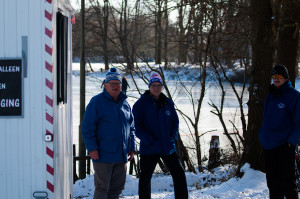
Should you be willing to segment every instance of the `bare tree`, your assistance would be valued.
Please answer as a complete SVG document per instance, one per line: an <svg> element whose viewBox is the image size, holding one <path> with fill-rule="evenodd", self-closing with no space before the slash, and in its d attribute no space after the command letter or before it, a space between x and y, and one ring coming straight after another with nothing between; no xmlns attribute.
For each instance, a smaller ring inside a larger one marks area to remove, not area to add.
<svg viewBox="0 0 300 199"><path fill-rule="evenodd" d="M157 7L156 5L155 20L155 55L155 63L157 64L161 64L162 40L162 2L164 1L160 0L158 0L156 1Z"/></svg>
<svg viewBox="0 0 300 199"><path fill-rule="evenodd" d="M182 63L186 63L187 52L186 49L186 44L185 40L186 40L185 34L184 19L184 9L185 5L184 0L180 0L179 8L178 25L178 33L179 31L178 40L178 64Z"/></svg>
<svg viewBox="0 0 300 199"><path fill-rule="evenodd" d="M188 152L186 147L185 147L180 135L180 133L178 136L178 140L176 144L176 146L178 150L179 157L180 157L183 163L183 165L186 165L187 167L188 171L193 172L195 173L195 169L193 164L191 160ZM171 93L167 84L166 81L165 75L163 70L160 66L158 69L153 67L146 62L146 70L154 71L160 74L161 77L163 82L164 88L168 97L174 101L172 97ZM148 84L148 80L149 81L146 77L146 75L143 69L141 69L137 64L137 70L131 71L130 72L133 77L133 73L137 75L143 80L145 84ZM142 94L141 89L137 86L136 82L135 85L139 93ZM177 109L181 114L183 112Z"/></svg>
<svg viewBox="0 0 300 199"><path fill-rule="evenodd" d="M168 34L169 22L168 5L168 0L164 0L164 21L165 25L164 34L164 54L163 54L165 65L164 64L165 69L168 69Z"/></svg>
<svg viewBox="0 0 300 199"><path fill-rule="evenodd" d="M274 1L273 9L276 13L273 15L277 17L276 19L278 23L278 30L277 53L277 62L284 65L288 68L289 72L289 78L295 87L295 81L298 69L297 62L297 55L299 39L299 31L300 17L299 13L300 7L300 0L280 0L278 1Z"/></svg>
<svg viewBox="0 0 300 199"><path fill-rule="evenodd" d="M103 37L103 48L104 58L105 66L105 70L108 70L109 69L109 65L107 64L109 64L108 51L108 45L107 47L108 38L107 33L108 35L108 19L109 13L108 4L109 4L108 0L104 0L104 5L103 10L104 8L104 14L103 18L104 22ZM99 3L98 4L99 6Z"/></svg>
<svg viewBox="0 0 300 199"><path fill-rule="evenodd" d="M219 68L225 79L231 86L232 89L235 95L239 105L240 119L242 124L242 128L243 132L246 132L246 122L244 110L243 105L243 98L245 90L246 82L246 77L244 77L244 81L242 89L241 94L239 95L235 86L233 82L227 75L225 71L224 67L218 59L217 57L211 57L211 59L215 74L216 74L218 82L222 92L221 93L221 98L220 107L219 107L213 102L209 103L211 104L209 105L215 109L211 112L217 116L218 116L224 130L224 134L228 139L230 142L235 155L240 156L241 148L241 147L237 148L233 136L237 137L236 141L238 145L242 144L242 148L244 147L244 140L242 136L236 127L235 128L235 132L231 134L229 133L228 128L225 124L225 122L223 116L223 112L225 97L226 93L224 88L222 79L219 70ZM231 120L231 123L235 126L233 122ZM218 65L220 67L217 67L217 63ZM246 74L246 69L245 72Z"/></svg>
<svg viewBox="0 0 300 199"><path fill-rule="evenodd" d="M270 83L270 76L273 64L274 50L274 44L275 34L272 30L273 20L271 1L251 0L251 7L250 5L252 28L252 64L248 106L248 126L247 130L244 134L245 141L245 145L243 157L243 161L249 162L254 169L264 170L263 151L258 138L258 132L263 119L264 101L268 91L268 87Z"/></svg>

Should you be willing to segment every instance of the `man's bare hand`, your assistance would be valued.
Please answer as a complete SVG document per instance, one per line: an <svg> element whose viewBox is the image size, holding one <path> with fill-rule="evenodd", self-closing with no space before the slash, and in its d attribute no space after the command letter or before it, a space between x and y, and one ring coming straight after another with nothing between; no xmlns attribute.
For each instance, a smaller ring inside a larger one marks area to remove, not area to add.
<svg viewBox="0 0 300 199"><path fill-rule="evenodd" d="M134 151L130 151L128 154L128 161L131 161L133 159L134 155Z"/></svg>
<svg viewBox="0 0 300 199"><path fill-rule="evenodd" d="M89 152L90 157L94 160L100 159L99 158L98 151L96 150L92 150L94 151Z"/></svg>

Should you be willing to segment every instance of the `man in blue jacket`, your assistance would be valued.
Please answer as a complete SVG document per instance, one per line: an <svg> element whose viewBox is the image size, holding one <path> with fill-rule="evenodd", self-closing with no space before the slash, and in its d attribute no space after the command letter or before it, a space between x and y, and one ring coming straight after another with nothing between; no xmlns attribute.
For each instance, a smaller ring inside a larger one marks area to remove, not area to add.
<svg viewBox="0 0 300 199"><path fill-rule="evenodd" d="M126 100L127 97L121 91L121 77L115 68L111 68L109 72L106 75L103 92L93 97L87 106L81 126L82 135L86 147L93 161L94 171L95 171L94 178L95 188L94 199L117 199L124 188L126 177L127 165L126 163L132 159L135 151L134 128L134 121L130 106Z"/></svg>
<svg viewBox="0 0 300 199"><path fill-rule="evenodd" d="M159 74L152 71L148 85L150 90L147 90L133 106L133 111L136 131L136 135L140 140L140 168L141 170L139 182L139 199L151 199L151 177L160 158L165 162L170 171L174 182L175 198L178 199L188 199L188 194L185 174L180 160L176 152L176 148L175 143L178 137L179 120L172 100L166 97L162 92L162 80Z"/></svg>
<svg viewBox="0 0 300 199"><path fill-rule="evenodd" d="M266 165L266 175L270 198L284 198L284 196L289 199L294 199L298 198L298 193L296 184L295 169L295 148L300 138L300 93L294 88L293 88L289 79L288 71L286 67L278 64L274 66L272 73L273 84L269 87L269 93L265 101L263 122L259 134L259 138L264 150Z"/></svg>

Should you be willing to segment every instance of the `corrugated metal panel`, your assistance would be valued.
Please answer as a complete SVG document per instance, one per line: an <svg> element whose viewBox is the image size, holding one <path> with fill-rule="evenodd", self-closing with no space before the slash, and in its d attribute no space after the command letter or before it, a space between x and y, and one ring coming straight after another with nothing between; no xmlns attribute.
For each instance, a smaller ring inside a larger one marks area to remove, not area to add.
<svg viewBox="0 0 300 199"><path fill-rule="evenodd" d="M4 0L0 0L0 27L4 27L4 22L5 18L4 15L5 17L4 8L4 4L5 6ZM4 31L0 31L0 44L2 45L4 45ZM4 46L2 46L0 49L0 57L4 57Z"/></svg>
<svg viewBox="0 0 300 199"><path fill-rule="evenodd" d="M24 87L24 94L23 98L24 104L24 118L0 118L0 124L1 128L0 133L4 139L0 139L0 147L1 145L0 156L1 161L0 168L0 198L10 199L23 198L32 198L33 191L40 190L45 190L45 157L43 135L43 104L44 100L42 78L42 23L41 17L42 15L42 4L40 1L18 0L0 0L1 10L1 22L0 45L1 47L0 58L13 58L22 56L22 46L21 40L22 36L28 36L28 50L29 54L28 61L28 77L24 79L23 85Z"/></svg>
<svg viewBox="0 0 300 199"><path fill-rule="evenodd" d="M45 175L45 148L44 135L43 128L45 115L44 114L44 101L45 97L44 90L44 78L43 74L44 69L43 52L43 34L44 36L43 15L44 11L43 7L43 1L35 1L29 0L29 28L28 32L29 52L28 74L29 84L30 92L29 90L30 105L30 109L28 113L30 118L30 128L31 132L30 136L31 146L31 169L32 182L31 191L27 194L31 194L35 191L45 191L46 184Z"/></svg>
<svg viewBox="0 0 300 199"><path fill-rule="evenodd" d="M26 184L31 182L31 178L30 165L28 159L30 156L30 148L31 144L25 132L30 132L30 126L28 125L29 119L24 117L18 130L19 134L18 140L19 146L18 152L19 156L19 165L20 165L18 177L20 182L22 182ZM22 0L17 2L18 6L17 7L17 12L18 14L17 19L18 23L17 24L17 30L19 35L16 37L28 36L29 28L29 4L28 0ZM18 198L21 198L26 195L26 196L30 194L31 190L27 188L20 183L17 185L18 191ZM23 96L24 102L23 107L24 115L29 111L28 107L30 103L28 99L29 94L24 92ZM24 85L24 91L26 91L25 89L28 84L28 78L25 78L23 83ZM18 42L20 42L17 48L21 51L22 47L21 46L21 38L17 38ZM22 53L18 52L21 57Z"/></svg>
<svg viewBox="0 0 300 199"><path fill-rule="evenodd" d="M47 71L47 65L44 60L50 59L45 52L45 44L55 40L55 34L52 39L45 36L45 24L49 25L45 18L45 7L55 5L52 14L56 12L58 3L50 0L41 1L29 0L0 0L0 58L14 58L22 56L22 44L21 40L22 36L28 36L28 71L23 83L24 87L24 118L0 118L0 194L0 198L11 199L25 199L32 198L32 193L36 191L45 191L50 192L47 189L47 161L50 157L46 155L46 145L44 137L48 129L55 135L54 160L53 168L50 171L54 170L54 196L48 198L68 198L72 191L72 126L71 107L72 103L71 86L71 40L70 38L68 80L68 103L57 107L54 101L54 107L50 108L46 97L49 93L45 81L47 77L51 79L55 91L55 81ZM46 122L46 112L50 114L54 119L54 124L50 125ZM52 76L56 77L54 63L51 62L50 68L54 70ZM51 100L55 99L55 92L50 92ZM50 23L54 28L49 32L55 32L55 24ZM55 47L53 47L53 56L55 56ZM71 26L69 30L71 34Z"/></svg>
<svg viewBox="0 0 300 199"><path fill-rule="evenodd" d="M56 189L55 194L55 198L69 198L73 191L73 187L72 164L73 161L72 156L72 143L73 139L72 128L72 113L71 109L72 105L72 95L71 91L72 83L71 79L72 75L71 70L72 72L71 65L72 61L71 56L72 48L71 33L72 35L70 20L71 18L69 13L63 5L66 2L62 1L55 2L55 8L58 10L59 7L62 11L63 15L69 17L69 23L68 27L69 31L68 52L68 70L67 79L68 91L67 95L68 99L66 104L59 104L54 114L56 115L55 122L58 125L54 127L57 133L55 136L55 152L56 156L55 163L55 168L56 172L55 177L55 187ZM56 30L53 31L56 32Z"/></svg>
<svg viewBox="0 0 300 199"><path fill-rule="evenodd" d="M0 137L1 135L0 144L0 162L1 160L0 169L0 192L3 198L6 198L7 195L5 186L2 186L2 183L6 183L6 167L5 160L6 154L8 154L6 150L6 144L4 144L4 142L6 139L6 135L4 132L5 128L6 130L6 125L4 121L0 119ZM4 0L1 0L0 3L0 27L4 27L4 15L5 17L4 8ZM4 31L0 31L0 45L3 46L3 47L0 48L0 57L4 57L4 36Z"/></svg>

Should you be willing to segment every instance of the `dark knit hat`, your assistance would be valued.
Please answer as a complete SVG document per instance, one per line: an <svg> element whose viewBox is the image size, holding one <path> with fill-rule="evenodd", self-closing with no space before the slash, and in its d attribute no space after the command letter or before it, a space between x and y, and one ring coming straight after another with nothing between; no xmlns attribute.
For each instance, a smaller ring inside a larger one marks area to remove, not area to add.
<svg viewBox="0 0 300 199"><path fill-rule="evenodd" d="M272 74L273 75L278 74L276 75L281 75L287 79L289 79L289 76L287 68L283 65L279 64L276 64L273 69Z"/></svg>
<svg viewBox="0 0 300 199"><path fill-rule="evenodd" d="M121 82L121 76L117 71L117 69L113 67L113 68L110 69L109 72L106 73L105 83L106 83L112 80L117 80Z"/></svg>
<svg viewBox="0 0 300 199"><path fill-rule="evenodd" d="M161 83L162 86L163 84L163 83L160 75L156 72L152 71L150 75L150 77L148 85L150 87L151 84L155 82L157 82Z"/></svg>

